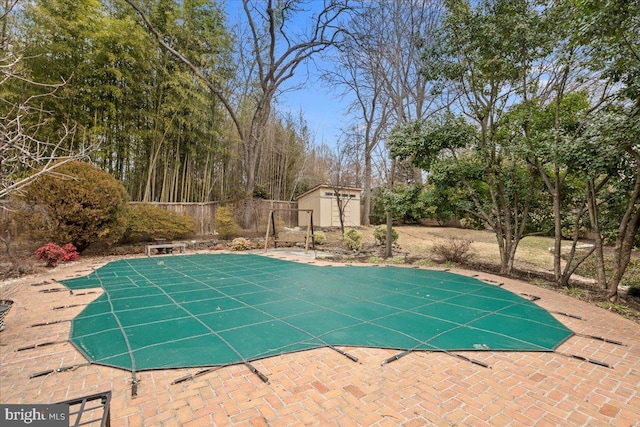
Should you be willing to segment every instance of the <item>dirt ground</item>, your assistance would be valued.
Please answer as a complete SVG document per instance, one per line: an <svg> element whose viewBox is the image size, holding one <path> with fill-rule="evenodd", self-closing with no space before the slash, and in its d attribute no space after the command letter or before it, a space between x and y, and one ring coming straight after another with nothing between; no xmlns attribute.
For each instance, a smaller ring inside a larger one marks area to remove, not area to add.
<svg viewBox="0 0 640 427"><path fill-rule="evenodd" d="M474 264L483 264L499 266L500 257L498 247L494 233L487 230L476 230L445 227L433 227L414 225L393 226L399 236L394 252L394 256L405 256L413 260L426 259L434 259L433 248L436 244L446 244L451 238L466 239L472 242L469 248L469 263ZM525 237L519 245L515 261L515 268L519 270L537 272L550 272L553 265L553 253L549 250L553 245L553 239L546 237ZM363 233L363 247L374 253L381 252L382 248L375 245L375 240L373 236L373 227L360 229ZM340 235L339 231L327 232L330 250L339 245Z"/></svg>

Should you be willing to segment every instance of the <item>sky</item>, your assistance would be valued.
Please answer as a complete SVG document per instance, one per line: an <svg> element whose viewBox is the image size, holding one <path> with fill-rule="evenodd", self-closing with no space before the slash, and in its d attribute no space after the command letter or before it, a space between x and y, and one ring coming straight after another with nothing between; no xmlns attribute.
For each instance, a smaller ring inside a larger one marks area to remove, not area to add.
<svg viewBox="0 0 640 427"><path fill-rule="evenodd" d="M303 87L294 91L286 92L279 97L278 108L279 112L290 112L295 118L301 110L317 145L324 143L330 146L336 145L341 137L342 129L346 128L349 122L346 116L347 101L342 98L337 90L333 90L321 81L319 70L311 69L307 71L303 66L297 76L292 77L294 84L303 83Z"/></svg>
<svg viewBox="0 0 640 427"><path fill-rule="evenodd" d="M289 113L294 117L298 117L301 111L311 132L315 144L326 144L334 147L342 136L342 129L346 128L349 122L346 116L347 101L340 96L339 90L329 87L321 80L319 68L328 68L332 65L317 55L308 65L302 64L297 68L295 75L280 89L288 89L300 86L297 90L286 90L277 97L276 110L283 114ZM226 0L226 9L229 22L233 23L244 16L241 0ZM312 6L322 7L323 0L312 0L308 3ZM292 28L298 26L303 29L306 24L304 20L294 22Z"/></svg>

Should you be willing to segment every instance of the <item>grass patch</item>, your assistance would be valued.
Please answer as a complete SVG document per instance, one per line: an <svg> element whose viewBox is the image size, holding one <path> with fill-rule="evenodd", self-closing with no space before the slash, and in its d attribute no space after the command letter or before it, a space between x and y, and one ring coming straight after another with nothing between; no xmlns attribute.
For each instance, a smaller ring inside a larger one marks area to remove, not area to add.
<svg viewBox="0 0 640 427"><path fill-rule="evenodd" d="M424 258L426 259L421 259L414 262L412 263L415 265L421 266L430 267L434 265L434 263L432 260L428 259Z"/></svg>
<svg viewBox="0 0 640 427"><path fill-rule="evenodd" d="M555 286L551 283L546 281L540 280L534 280L530 282L530 283L535 286L547 289L553 289L554 287Z"/></svg>
<svg viewBox="0 0 640 427"><path fill-rule="evenodd" d="M599 302L595 304L599 307L617 313L623 316L636 316L640 315L640 313L634 309L626 305L620 303L616 303L605 301L607 302Z"/></svg>
<svg viewBox="0 0 640 427"><path fill-rule="evenodd" d="M572 287L565 287L563 290L564 294L581 300L590 300L590 294L588 290L582 288Z"/></svg>
<svg viewBox="0 0 640 427"><path fill-rule="evenodd" d="M404 257L399 257L385 258L376 256L372 256L368 258L367 257L366 263L375 264L403 264L406 262L405 261Z"/></svg>

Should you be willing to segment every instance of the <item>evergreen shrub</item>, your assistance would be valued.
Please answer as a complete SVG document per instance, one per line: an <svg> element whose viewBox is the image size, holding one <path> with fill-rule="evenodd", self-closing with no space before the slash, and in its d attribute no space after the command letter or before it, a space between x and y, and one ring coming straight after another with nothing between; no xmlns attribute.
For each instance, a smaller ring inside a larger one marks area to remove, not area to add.
<svg viewBox="0 0 640 427"><path fill-rule="evenodd" d="M233 208L228 206L222 206L217 209L215 213L215 229L219 237L224 240L227 240L236 235L241 231L241 227L235 222L233 215Z"/></svg>
<svg viewBox="0 0 640 427"><path fill-rule="evenodd" d="M29 218L32 228L39 231L40 237L58 244L71 242L80 253L91 244L96 242L113 243L121 238L126 228L128 195L122 183L106 172L86 162L74 161L58 167L55 174L41 175L25 188L21 196L27 205L35 206L40 214Z"/></svg>
<svg viewBox="0 0 640 427"><path fill-rule="evenodd" d="M373 236L379 245L386 245L387 230L387 226L383 224L384 225L379 225L375 227L373 232ZM391 230L392 240L392 244L397 242L399 236L396 230L392 228Z"/></svg>
<svg viewBox="0 0 640 427"><path fill-rule="evenodd" d="M315 231L313 234L313 240L315 244L319 245L323 245L327 243L327 239L325 233L322 231Z"/></svg>
<svg viewBox="0 0 640 427"><path fill-rule="evenodd" d="M163 238L171 240L178 239L183 239L192 235L195 233L195 227L193 219L189 216L148 204L137 204L129 206L128 213L128 223L121 242L130 243L148 241L154 238Z"/></svg>
<svg viewBox="0 0 640 427"><path fill-rule="evenodd" d="M362 246L362 233L355 229L348 229L345 233L343 240L343 244L347 249L355 251L360 250Z"/></svg>

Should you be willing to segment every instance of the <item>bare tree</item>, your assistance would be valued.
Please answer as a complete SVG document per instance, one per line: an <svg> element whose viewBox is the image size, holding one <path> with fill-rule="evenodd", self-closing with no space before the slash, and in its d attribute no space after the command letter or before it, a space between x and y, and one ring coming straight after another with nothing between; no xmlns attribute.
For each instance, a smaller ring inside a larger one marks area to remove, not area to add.
<svg viewBox="0 0 640 427"><path fill-rule="evenodd" d="M421 48L432 42L432 33L439 23L442 1L438 0L401 1L381 0L376 2L362 1L349 24L349 36L342 41L339 54L335 58L337 67L324 73L327 80L344 88L343 95L350 96L354 99L347 109L353 118L354 126L363 132L361 139L365 165L364 176L364 222L368 226L371 207L372 175L372 158L376 149L385 138L391 124L416 119L422 119L433 107L434 98L429 95L429 83L421 73ZM422 174L418 171L413 174L416 181L421 180Z"/></svg>
<svg viewBox="0 0 640 427"><path fill-rule="evenodd" d="M53 96L56 91L64 85L64 80L59 84L42 84L29 79L21 66L22 58L11 40L8 21L18 0L10 0L1 5L0 17L2 28L0 43L0 112L0 199L4 199L12 193L17 191L29 184L40 175L51 173L58 167L70 161L85 158L96 146L84 147L77 151L68 150L65 144L75 129L64 126L56 140L38 138L40 130L46 126L48 112L42 109L40 99ZM38 92L34 95L22 95L22 93ZM12 90L11 85L15 89L19 86L24 90ZM32 91L23 88L38 89Z"/></svg>
<svg viewBox="0 0 640 427"><path fill-rule="evenodd" d="M246 20L246 39L237 40L241 45L238 51L239 65L247 75L251 86L250 99L242 99L235 103L234 87L218 81L217 76L197 66L195 62L172 47L161 33L155 28L142 8L134 0L126 0L136 11L148 29L155 37L159 44L185 65L200 79L204 82L215 96L220 100L234 124L242 145L245 179L245 192L252 195L255 185L255 176L259 150L265 127L269 119L274 98L301 65L334 44L337 38L342 32L338 21L341 14L347 10L347 0L327 0L319 12L310 15L306 9L307 4L301 0L267 1L242 0L243 9ZM302 32L292 25L292 21L301 15L310 18L309 30ZM249 126L244 126L241 119L242 108L251 108Z"/></svg>
<svg viewBox="0 0 640 427"><path fill-rule="evenodd" d="M363 174L364 188L364 210L363 214L365 227L370 225L369 219L371 208L372 174L372 155L375 149L383 138L386 131L389 112L389 98L383 95L383 84L381 63L378 57L379 51L366 47L364 39L356 35L347 39L340 45L340 54L335 58L338 66L331 70L325 72L325 77L330 83L339 85L344 88L343 95L353 95L353 100L347 111L354 116L353 132L347 135L347 139L354 139L360 143L364 159L364 170Z"/></svg>
<svg viewBox="0 0 640 427"><path fill-rule="evenodd" d="M55 92L64 85L64 81L55 85L38 83L30 79L21 65L22 58L12 41L9 21L19 0L6 0L0 6L0 165L0 201L28 185L41 175L54 173L55 169L71 161L86 158L97 146L84 147L75 151L67 148L66 142L74 132L74 128L63 127L54 141L49 138L39 139L39 133L48 123L47 117L49 113L40 106L43 98L54 96ZM6 234L0 237L0 241L5 245L7 254L10 253L11 238L10 227L6 227ZM8 209L8 205L2 205L1 209ZM24 95L31 92L35 95Z"/></svg>
<svg viewBox="0 0 640 427"><path fill-rule="evenodd" d="M328 182L327 184L332 187L333 195L336 199L341 231L344 237L345 227L346 211L351 199L350 195L344 191L354 187L357 180L357 176L354 172L353 164L357 161L358 146L351 144L338 144L335 148L332 154L332 161L330 167Z"/></svg>
<svg viewBox="0 0 640 427"><path fill-rule="evenodd" d="M379 77L383 95L388 100L390 112L396 123L403 123L412 120L421 120L439 110L438 102L443 101L430 93L431 83L421 72L423 65L421 52L434 42L434 34L439 25L444 5L442 0L423 0L407 1L382 0L370 4L358 18L361 33L370 35L367 50L377 51L375 59L378 63ZM414 168L414 182L422 182L421 170Z"/></svg>

